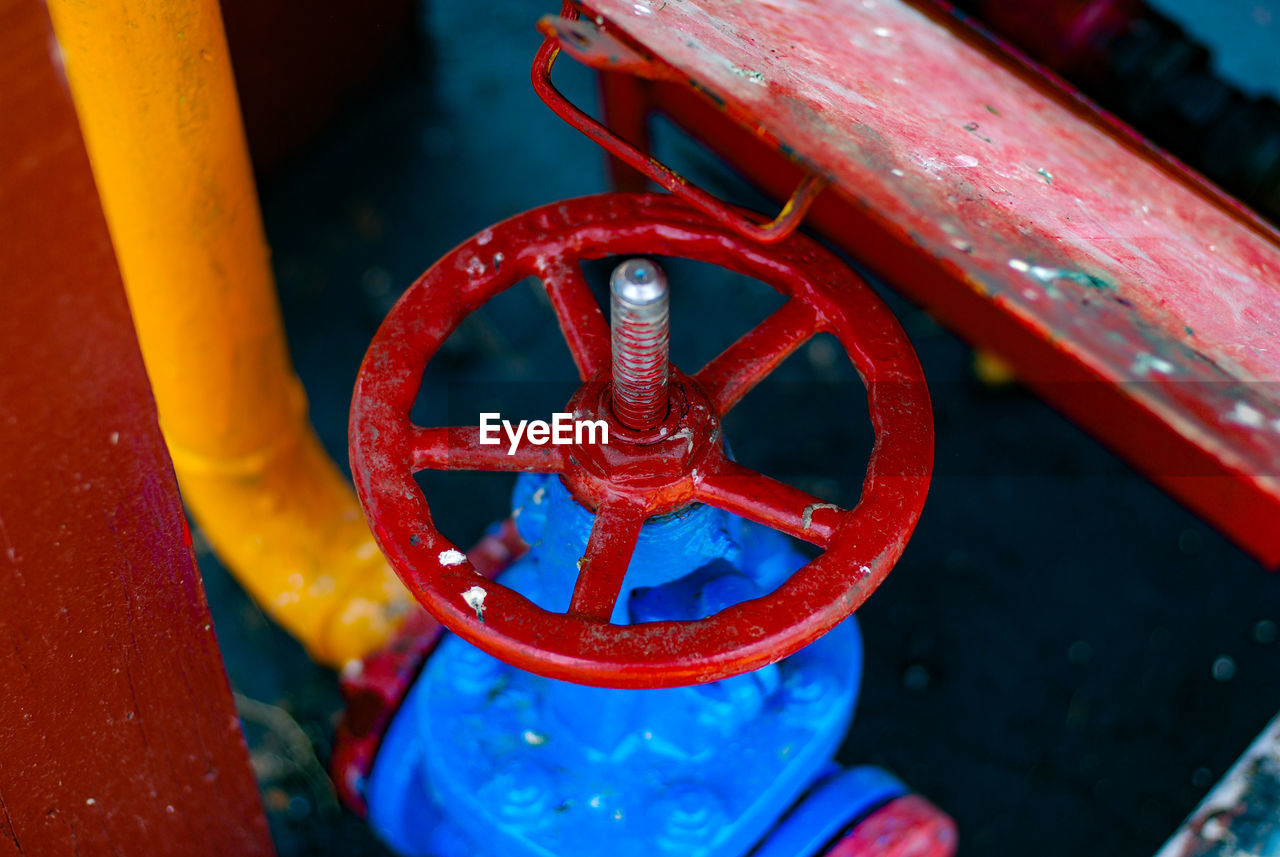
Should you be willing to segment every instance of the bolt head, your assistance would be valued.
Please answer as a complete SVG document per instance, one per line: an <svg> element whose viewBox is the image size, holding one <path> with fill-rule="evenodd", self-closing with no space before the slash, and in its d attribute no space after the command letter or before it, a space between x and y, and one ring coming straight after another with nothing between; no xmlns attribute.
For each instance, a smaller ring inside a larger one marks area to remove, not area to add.
<svg viewBox="0 0 1280 857"><path fill-rule="evenodd" d="M550 773L542 766L531 762L518 760L511 762L500 769L489 784L490 797L498 804L501 816L513 821L535 821L549 812L554 789L554 782Z"/></svg>
<svg viewBox="0 0 1280 857"><path fill-rule="evenodd" d="M725 814L719 800L709 789L696 784L684 784L671 787L666 798L657 807L662 826L662 842L669 847L686 846L690 843L709 838L722 826Z"/></svg>
<svg viewBox="0 0 1280 857"><path fill-rule="evenodd" d="M611 274L610 285L612 294L625 303L638 306L647 306L663 300L668 293L668 284L664 273L656 264L646 259L631 259L619 265Z"/></svg>

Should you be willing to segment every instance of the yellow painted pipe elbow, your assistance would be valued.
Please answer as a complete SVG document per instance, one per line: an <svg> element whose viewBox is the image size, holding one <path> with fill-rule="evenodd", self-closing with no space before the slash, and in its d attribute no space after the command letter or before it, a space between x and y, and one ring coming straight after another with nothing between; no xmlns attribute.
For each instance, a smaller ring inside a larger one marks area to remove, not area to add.
<svg viewBox="0 0 1280 857"><path fill-rule="evenodd" d="M290 363L217 0L47 0L49 6L166 437L187 506L220 558L264 609L321 661L335 666L381 645L413 602L376 548L352 490L315 437L307 416L305 396Z"/></svg>

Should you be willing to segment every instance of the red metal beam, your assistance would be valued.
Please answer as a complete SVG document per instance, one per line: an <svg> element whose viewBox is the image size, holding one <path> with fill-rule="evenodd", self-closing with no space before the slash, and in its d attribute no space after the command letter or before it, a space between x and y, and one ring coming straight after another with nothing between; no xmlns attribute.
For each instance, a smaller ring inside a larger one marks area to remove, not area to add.
<svg viewBox="0 0 1280 857"><path fill-rule="evenodd" d="M809 222L967 339L1002 354L1028 385L1269 566L1280 565L1280 351L1280 236L1243 208L1130 133L931 4L886 0L841 0L814 7L698 0L673 3L592 0L584 17L672 71L647 82L648 104L631 91L607 113L635 129L634 111L651 108L664 112L777 197L790 193L803 166L834 183L810 212Z"/></svg>
<svg viewBox="0 0 1280 857"><path fill-rule="evenodd" d="M0 115L8 117L0 141L0 283L0 566L0 855L144 854L149 855L271 855L272 849L229 688L222 666L174 479L98 200L44 6L37 0L0 0Z"/></svg>

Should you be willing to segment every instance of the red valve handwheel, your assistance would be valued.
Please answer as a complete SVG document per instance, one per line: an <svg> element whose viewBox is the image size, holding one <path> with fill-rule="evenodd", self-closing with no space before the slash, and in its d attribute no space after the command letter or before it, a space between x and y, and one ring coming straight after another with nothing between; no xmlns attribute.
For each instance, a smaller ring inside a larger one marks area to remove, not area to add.
<svg viewBox="0 0 1280 857"><path fill-rule="evenodd" d="M909 341L893 315L867 285L826 250L799 234L770 247L752 243L668 195L607 194L553 204L521 214L480 233L439 260L408 289L380 327L361 366L351 410L350 451L357 491L378 541L394 569L419 601L450 630L508 663L552 678L611 687L671 687L718 679L776 662L822 635L860 606L896 563L922 511L933 461L932 415L923 373ZM522 446L508 456L508 444L480 445L478 427L421 428L409 419L427 361L467 315L491 297L530 276L542 280L584 384L567 407L581 418L610 420L609 445ZM615 420L608 407L611 357L609 327L580 270L579 260L632 255L678 256L709 262L766 282L790 300L691 377L672 369L670 411L665 423L645 435L630 431ZM720 436L720 416L808 339L823 330L837 336L864 381L876 439L857 508L840 510L727 459ZM557 472L572 495L597 514L567 613L547 612L510 589L481 576L434 526L428 504L412 476L421 469ZM613 625L609 621L643 521L696 502L707 503L810 542L826 550L771 593L696 621Z"/></svg>

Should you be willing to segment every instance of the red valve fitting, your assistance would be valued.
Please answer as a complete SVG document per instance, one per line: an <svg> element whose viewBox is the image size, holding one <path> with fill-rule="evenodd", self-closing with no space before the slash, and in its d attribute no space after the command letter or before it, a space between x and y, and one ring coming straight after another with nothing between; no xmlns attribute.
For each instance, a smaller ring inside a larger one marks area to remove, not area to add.
<svg viewBox="0 0 1280 857"><path fill-rule="evenodd" d="M958 836L955 821L919 795L906 795L890 802L878 809L862 821L827 853L825 857L953 857L957 846Z"/></svg>
<svg viewBox="0 0 1280 857"><path fill-rule="evenodd" d="M827 251L800 234L764 247L668 195L605 194L546 206L507 220L455 249L425 273L401 298L377 333L361 368L352 403L350 448L356 487L380 545L412 593L442 624L486 651L527 671L574 682L619 687L667 687L714 680L771 664L805 646L851 614L883 580L900 555L920 515L932 468L932 419L923 373L903 330L872 289ZM426 363L467 314L501 291L532 275L542 280L584 384L567 407L578 417L608 421L608 444L483 446L478 427L422 428L409 421ZM789 298L780 309L693 375L670 369L665 412L641 396L637 431L614 408L610 329L579 268L579 261L618 255L682 256L716 264L765 282ZM843 510L740 465L725 454L719 421L734 404L809 338L828 331L842 344L865 383L876 438L858 506ZM552 613L480 574L433 525L430 510L412 474L425 468L555 472L577 500L596 515L568 612ZM696 621L612 625L609 620L644 521L695 503L708 503L825 549L773 592Z"/></svg>

